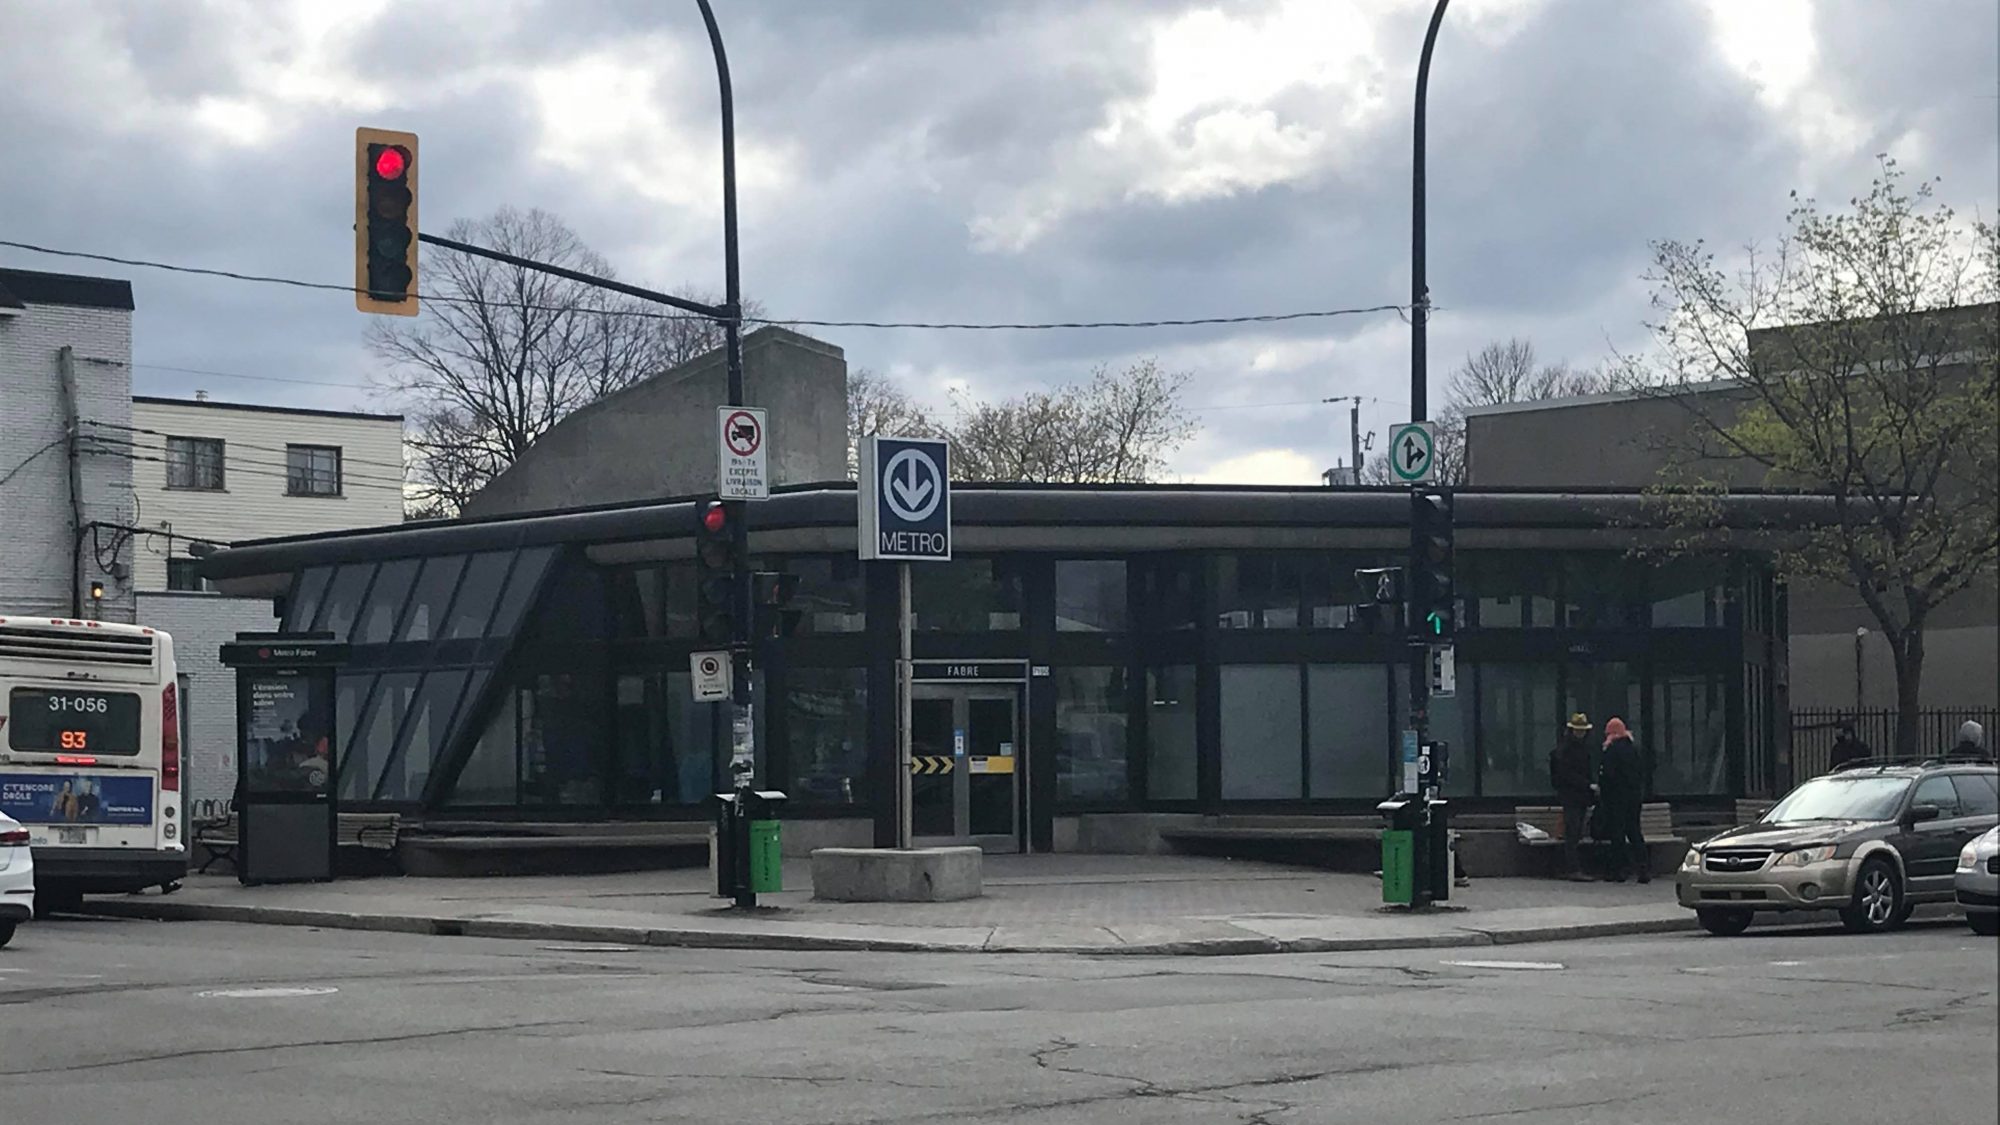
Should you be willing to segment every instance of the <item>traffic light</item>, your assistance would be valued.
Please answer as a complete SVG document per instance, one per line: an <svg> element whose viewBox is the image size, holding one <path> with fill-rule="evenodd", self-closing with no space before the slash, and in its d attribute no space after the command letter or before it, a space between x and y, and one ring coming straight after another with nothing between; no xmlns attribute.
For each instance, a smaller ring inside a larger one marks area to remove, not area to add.
<svg viewBox="0 0 2000 1125"><path fill-rule="evenodd" d="M800 576L794 573L782 572L757 572L752 575L752 602L753 622L760 637L777 639L794 635L802 619L802 612L788 608L799 586Z"/></svg>
<svg viewBox="0 0 2000 1125"><path fill-rule="evenodd" d="M362 128L356 130L355 153L355 298L358 311L405 316L417 316L418 206L417 136L410 133Z"/></svg>
<svg viewBox="0 0 2000 1125"><path fill-rule="evenodd" d="M698 503L695 543L697 606L697 634L702 643L727 648L737 640L736 624L739 614L738 562L732 512L729 506L717 499Z"/></svg>
<svg viewBox="0 0 2000 1125"><path fill-rule="evenodd" d="M1453 501L1449 491L1420 489L1412 492L1411 524L1412 536L1410 594L1414 627L1422 637L1434 641L1450 638L1455 633L1456 617L1453 553Z"/></svg>

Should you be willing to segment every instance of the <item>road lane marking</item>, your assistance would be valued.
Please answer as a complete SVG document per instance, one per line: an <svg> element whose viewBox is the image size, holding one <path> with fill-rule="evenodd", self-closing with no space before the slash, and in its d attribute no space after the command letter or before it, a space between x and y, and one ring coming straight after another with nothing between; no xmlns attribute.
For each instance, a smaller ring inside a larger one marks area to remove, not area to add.
<svg viewBox="0 0 2000 1125"><path fill-rule="evenodd" d="M1566 966L1559 962L1492 960L1444 960L1442 964L1460 967L1502 970L1537 971L1562 971Z"/></svg>
<svg viewBox="0 0 2000 1125"><path fill-rule="evenodd" d="M201 998L250 999L315 997L336 993L338 989L332 986L292 986L288 987L254 987L206 990L196 994Z"/></svg>

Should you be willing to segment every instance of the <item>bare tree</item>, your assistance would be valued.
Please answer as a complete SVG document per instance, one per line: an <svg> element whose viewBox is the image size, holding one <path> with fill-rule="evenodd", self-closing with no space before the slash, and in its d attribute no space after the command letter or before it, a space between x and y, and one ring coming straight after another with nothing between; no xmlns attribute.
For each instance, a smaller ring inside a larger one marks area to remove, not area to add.
<svg viewBox="0 0 2000 1125"><path fill-rule="evenodd" d="M850 374L847 383L847 424L848 476L853 477L858 471L858 450L862 439L875 435L930 437L944 435L948 428L935 419L896 383L887 377L863 367Z"/></svg>
<svg viewBox="0 0 2000 1125"><path fill-rule="evenodd" d="M403 402L412 420L412 510L428 515L449 515L524 452L542 434L578 406L699 355L722 342L722 325L607 292L591 285L448 250L427 249L424 258L425 313L413 322L376 322L369 330L368 345L387 368L376 380L377 389ZM550 212L504 208L481 220L458 220L446 232L455 239L606 278L616 276L611 266Z"/></svg>
<svg viewBox="0 0 2000 1125"><path fill-rule="evenodd" d="M1467 408L1552 399L1595 393L1610 389L1610 379L1599 370L1574 368L1564 361L1546 365L1539 362L1532 342L1512 337L1504 342L1493 342L1470 354L1446 379L1446 402L1435 418L1437 480L1454 485L1466 483L1469 469L1465 445ZM1378 458L1364 469L1364 483L1383 485L1395 484L1386 458Z"/></svg>
<svg viewBox="0 0 2000 1125"><path fill-rule="evenodd" d="M951 430L955 475L969 480L1086 483L1139 482L1156 479L1166 466L1168 456L1196 434L1199 426L1180 401L1191 374L1166 371L1150 357L1117 372L1100 365L1087 383L1046 391L1035 391L993 404L958 398L958 416Z"/></svg>
<svg viewBox="0 0 2000 1125"><path fill-rule="evenodd" d="M1701 243L1655 243L1653 261L1659 354L1643 381L1687 410L1691 422L1685 439L1670 438L1670 482L1655 491L1663 511L1695 549L1714 541L1714 509L1730 482L1714 475L1720 459L1771 486L1801 488L1830 496L1835 518L1778 552L1778 568L1794 580L1838 582L1856 592L1890 646L1897 681L1899 754L1915 755L1926 623L1939 604L1991 573L2000 559L2000 304L1977 304L2000 298L2000 231L1978 223L1969 236L1947 207L1932 204L1929 182L1906 192L1896 162L1886 159L1869 192L1838 213L1795 198L1787 234L1771 253L1751 253L1742 269L1726 275Z"/></svg>

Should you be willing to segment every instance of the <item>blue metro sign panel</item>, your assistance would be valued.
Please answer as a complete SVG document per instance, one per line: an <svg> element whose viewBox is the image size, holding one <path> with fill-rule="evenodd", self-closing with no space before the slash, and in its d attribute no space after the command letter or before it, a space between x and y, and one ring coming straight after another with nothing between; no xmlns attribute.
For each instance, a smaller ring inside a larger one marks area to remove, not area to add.
<svg viewBox="0 0 2000 1125"><path fill-rule="evenodd" d="M861 559L904 561L950 561L951 539L948 443L941 439L879 437L868 438L861 448L858 512L858 546Z"/></svg>

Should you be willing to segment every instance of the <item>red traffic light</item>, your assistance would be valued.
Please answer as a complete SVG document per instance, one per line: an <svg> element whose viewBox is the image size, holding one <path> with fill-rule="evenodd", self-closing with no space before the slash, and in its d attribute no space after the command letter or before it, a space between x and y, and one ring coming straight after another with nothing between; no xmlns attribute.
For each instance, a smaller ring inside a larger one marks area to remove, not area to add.
<svg viewBox="0 0 2000 1125"><path fill-rule="evenodd" d="M397 146L384 146L375 158L374 167L375 174L382 179L395 179L403 175L408 165L407 154Z"/></svg>
<svg viewBox="0 0 2000 1125"><path fill-rule="evenodd" d="M727 521L727 513L725 508L719 502L711 504L702 514L701 521L706 531L711 534L717 534L722 531Z"/></svg>

